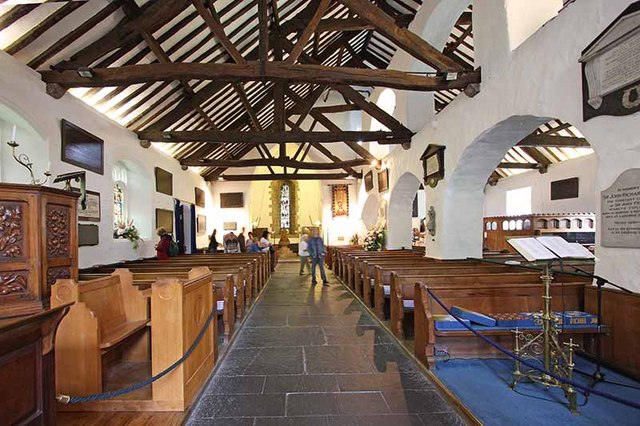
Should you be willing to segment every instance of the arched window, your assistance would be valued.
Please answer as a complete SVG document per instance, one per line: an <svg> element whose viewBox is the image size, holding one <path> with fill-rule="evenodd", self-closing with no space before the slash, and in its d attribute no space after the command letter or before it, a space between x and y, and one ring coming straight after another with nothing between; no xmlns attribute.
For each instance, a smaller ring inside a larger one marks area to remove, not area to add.
<svg viewBox="0 0 640 426"><path fill-rule="evenodd" d="M280 197L280 229L289 229L291 224L291 215L290 192L290 186L286 183L281 186Z"/></svg>
<svg viewBox="0 0 640 426"><path fill-rule="evenodd" d="M118 164L112 168L113 190L113 207L114 217L113 221L114 225L114 230L120 224L126 223L128 219L127 214L127 200L126 196L127 182L127 169L122 165Z"/></svg>

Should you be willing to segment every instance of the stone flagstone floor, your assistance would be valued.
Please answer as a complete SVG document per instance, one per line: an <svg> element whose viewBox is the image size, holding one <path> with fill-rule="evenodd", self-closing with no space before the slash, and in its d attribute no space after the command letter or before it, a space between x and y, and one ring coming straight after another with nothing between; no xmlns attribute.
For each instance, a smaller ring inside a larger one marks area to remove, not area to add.
<svg viewBox="0 0 640 426"><path fill-rule="evenodd" d="M406 356L390 336L334 277L328 270L331 287L311 286L310 275L299 276L297 264L279 264L262 297L248 318L188 420L189 425L428 425L463 425L463 421L411 359Z"/></svg>

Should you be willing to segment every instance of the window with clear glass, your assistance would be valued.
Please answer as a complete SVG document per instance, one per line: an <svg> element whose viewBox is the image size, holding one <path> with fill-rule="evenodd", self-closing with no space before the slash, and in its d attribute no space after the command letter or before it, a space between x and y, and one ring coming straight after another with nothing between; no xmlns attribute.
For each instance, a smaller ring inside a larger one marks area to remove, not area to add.
<svg viewBox="0 0 640 426"><path fill-rule="evenodd" d="M524 188L506 191L506 215L511 216L530 214L532 213L532 194L531 187L524 187Z"/></svg>
<svg viewBox="0 0 640 426"><path fill-rule="evenodd" d="M282 184L280 192L280 229L289 229L291 221L290 196L290 186L287 184Z"/></svg>

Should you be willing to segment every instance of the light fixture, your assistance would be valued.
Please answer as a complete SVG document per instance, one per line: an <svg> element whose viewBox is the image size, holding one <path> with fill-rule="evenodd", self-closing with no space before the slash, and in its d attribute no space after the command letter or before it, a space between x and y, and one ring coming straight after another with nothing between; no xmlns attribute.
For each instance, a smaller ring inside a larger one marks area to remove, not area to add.
<svg viewBox="0 0 640 426"><path fill-rule="evenodd" d="M220 176L218 177L218 181L223 181L224 179L224 177Z"/></svg>
<svg viewBox="0 0 640 426"><path fill-rule="evenodd" d="M458 78L458 73L456 72L447 72L445 75L445 80L450 81L457 80Z"/></svg>
<svg viewBox="0 0 640 426"><path fill-rule="evenodd" d="M163 132L162 134L162 138L165 140L170 140L172 139L172 135L168 132Z"/></svg>
<svg viewBox="0 0 640 426"><path fill-rule="evenodd" d="M77 71L78 75L83 78L93 78L94 76L92 71L91 68L87 67L78 67L76 71Z"/></svg>

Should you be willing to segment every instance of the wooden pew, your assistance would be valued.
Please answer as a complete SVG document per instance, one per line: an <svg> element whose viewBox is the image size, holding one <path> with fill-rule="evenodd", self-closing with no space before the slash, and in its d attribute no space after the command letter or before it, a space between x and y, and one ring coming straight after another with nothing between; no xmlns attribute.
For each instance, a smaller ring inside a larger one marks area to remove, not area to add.
<svg viewBox="0 0 640 426"><path fill-rule="evenodd" d="M235 274L224 271L217 271L213 274L207 267L197 267L186 270L175 270L178 268L169 268L165 265L160 265L146 268L144 272L133 272L127 269L117 269L111 273L120 275L122 280L142 290L144 294L150 296L150 289L152 284L159 279L170 278L187 279L193 275L211 274L211 282L218 312L218 317L222 317L223 325L223 335L226 341L233 335L236 319L241 319L244 314L242 275L241 271ZM81 273L80 278L85 280L96 279L107 276L108 272L100 273ZM148 270L153 272L146 272Z"/></svg>
<svg viewBox="0 0 640 426"><path fill-rule="evenodd" d="M427 284L419 282L414 284L414 298L415 302L414 319L414 349L416 357L429 368L435 366L435 346L445 347L452 358L481 358L502 356L500 353L468 331L448 331L436 330L433 315L446 313L426 291L428 286L447 307L458 306L474 310L486 314L512 312L532 312L541 310L543 302L541 284L537 283L523 283L515 284L502 281L464 286L448 284ZM584 311L584 302L585 282L559 283L553 282L551 290L552 300L552 309L556 311L567 310ZM513 348L513 334L508 330L493 330L483 333L507 348ZM566 340L570 337L574 339L574 343L583 344L585 339L596 333L596 329L587 328L563 333L561 339Z"/></svg>
<svg viewBox="0 0 640 426"><path fill-rule="evenodd" d="M56 379L58 392L69 395L85 395L103 392L102 357L115 348L121 349L123 359L134 361L149 360L149 337L147 326L149 322L148 301L142 293L129 282L122 281L119 274L84 283L79 283L71 279L59 280L52 286L51 307L56 307L71 303L67 316L61 321L56 338Z"/></svg>

